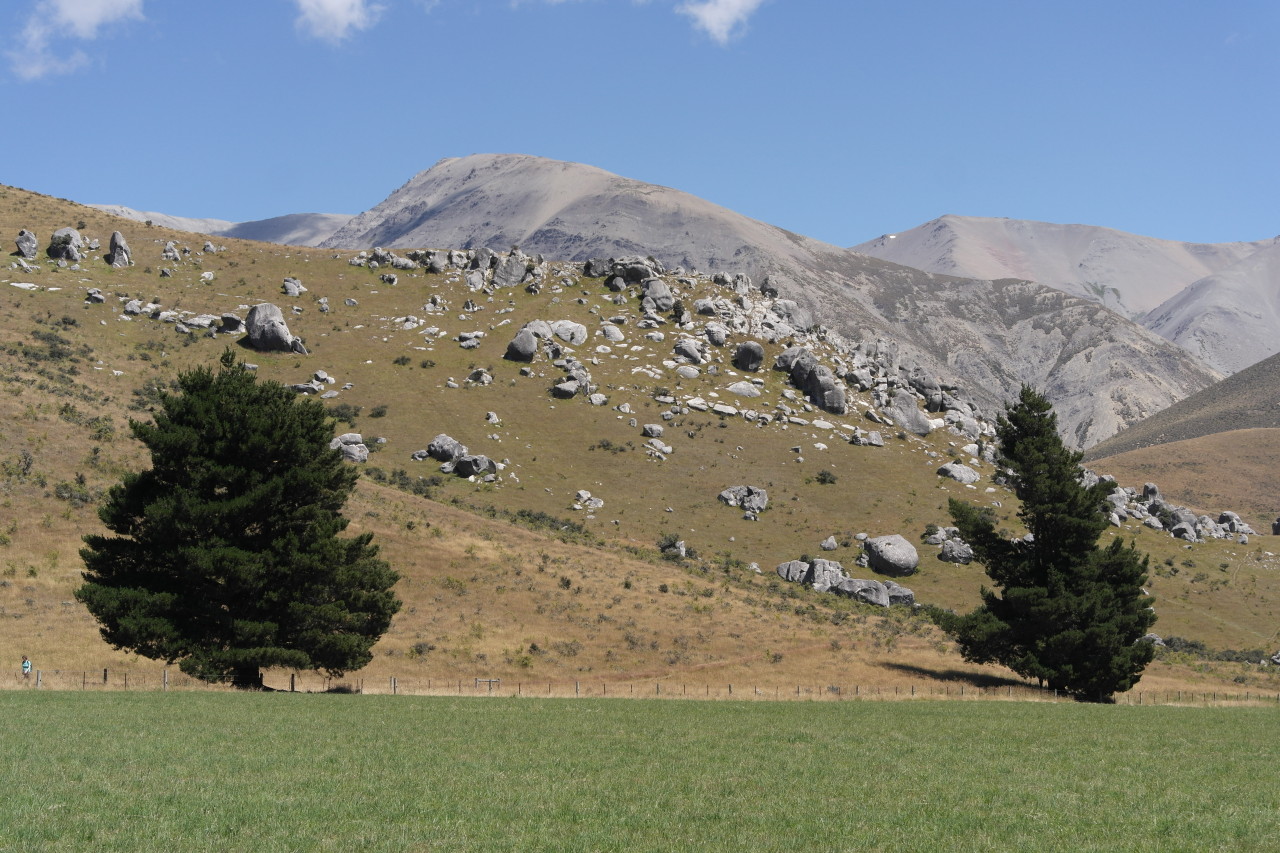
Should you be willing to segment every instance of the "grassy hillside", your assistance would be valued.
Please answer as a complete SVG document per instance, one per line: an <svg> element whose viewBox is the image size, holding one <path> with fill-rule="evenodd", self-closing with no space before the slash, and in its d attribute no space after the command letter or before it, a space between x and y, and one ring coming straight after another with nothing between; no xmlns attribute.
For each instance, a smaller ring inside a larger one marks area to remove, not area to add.
<svg viewBox="0 0 1280 853"><path fill-rule="evenodd" d="M203 254L204 237L117 220L90 208L9 188L0 190L0 235L33 229L45 247L51 231L70 224L103 245L75 270L41 261L0 274L0 507L4 513L0 539L0 645L15 662L25 653L49 670L129 665L132 657L108 649L71 593L79 579L78 538L97 527L96 502L124 472L146 464L126 420L146 417L157 390L194 365L213 363L234 338L180 333L171 321L123 315L123 301L134 298L176 311L243 314L258 301L276 302L311 355L239 352L264 378L298 384L324 369L343 391L328 403L376 448L349 509L353 531L371 531L403 578L398 591L406 603L367 673L623 678L705 673L764 683L855 683L871 679L985 677L958 658L938 631L908 613L891 613L780 582L773 567L806 554L840 559L853 576L873 576L853 566L860 533L919 539L928 524L945 525L947 497L960 496L992 507L1016 531L1015 503L985 465L977 488L965 488L934 473L969 441L940 429L924 440L868 421L869 397L854 395L852 413L838 417L805 410L781 372L761 370L763 396L745 405L767 413L786 405L803 421L756 426L743 419L692 410L663 422L656 394L733 402L723 387L736 378L728 347L712 350L718 374L682 379L668 366L675 329L659 344L627 322L623 344L595 336L604 317L636 314L636 303L613 305L601 281L554 264L540 293L501 289L491 297L467 291L458 273L399 272L395 286L348 262L352 254L225 240L225 251ZM1160 634L1192 637L1217 648L1263 648L1275 643L1278 562L1267 545L1212 542L1192 548L1137 527L1117 532L1152 552ZM593 337L575 350L610 401L604 407L550 396L562 369L540 358L528 372L501 357L517 329L532 319L581 321ZM921 570L904 581L922 602L965 609L976 603L982 568L940 562L935 548L920 544ZM507 464L496 484L443 476L435 463L409 459L440 432ZM718 492L738 483L767 487L771 506L754 522L716 500ZM129 240L136 265L113 271L99 257L116 228ZM665 460L646 453L638 425L661 422L673 451ZM656 545L671 536L686 541L697 555L677 562L661 558ZM853 446L845 438L856 425L885 432L884 448ZM684 301L727 292L701 280L681 289ZM575 493L583 488L605 501L595 512L575 508ZM177 264L160 259L168 239L193 250ZM453 338L472 330L486 332L478 349L463 350ZM308 292L291 299L280 292L285 276L300 278ZM1214 673L1154 672L1147 677L1209 678ZM464 381L478 367L494 380L483 386ZM90 287L106 294L102 305L84 301ZM818 549L828 535L841 544L831 555ZM781 347L767 346L767 366Z"/></svg>

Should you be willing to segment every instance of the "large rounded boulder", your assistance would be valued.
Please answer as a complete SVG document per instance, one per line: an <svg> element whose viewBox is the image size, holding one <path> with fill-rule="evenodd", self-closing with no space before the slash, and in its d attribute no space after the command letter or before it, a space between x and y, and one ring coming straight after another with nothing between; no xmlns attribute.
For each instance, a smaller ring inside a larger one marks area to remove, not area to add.
<svg viewBox="0 0 1280 853"><path fill-rule="evenodd" d="M900 576L913 574L919 566L919 556L914 546L905 538L899 534L870 538L863 544L869 566L875 571L882 574Z"/></svg>
<svg viewBox="0 0 1280 853"><path fill-rule="evenodd" d="M513 340L509 343L504 357L509 360L523 362L531 362L537 353L538 345L537 338L534 332L527 327L519 331Z"/></svg>
<svg viewBox="0 0 1280 853"><path fill-rule="evenodd" d="M255 349L261 351L293 351L303 354L307 353L300 339L291 334L279 307L270 303L262 303L251 307L245 321L245 325L250 345Z"/></svg>
<svg viewBox="0 0 1280 853"><path fill-rule="evenodd" d="M762 345L755 341L745 341L738 345L732 359L734 366L741 370L754 372L760 370L764 360L765 354Z"/></svg>

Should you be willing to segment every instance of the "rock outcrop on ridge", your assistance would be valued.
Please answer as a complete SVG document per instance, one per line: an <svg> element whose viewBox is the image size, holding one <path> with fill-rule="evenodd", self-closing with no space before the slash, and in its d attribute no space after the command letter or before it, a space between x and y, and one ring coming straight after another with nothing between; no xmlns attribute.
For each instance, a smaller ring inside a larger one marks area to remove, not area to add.
<svg viewBox="0 0 1280 853"><path fill-rule="evenodd" d="M817 241L742 216L682 192L623 178L591 167L518 155L478 155L443 161L409 181L380 204L354 218L323 244L335 248L447 246L475 250L520 247L523 252L579 262L594 258L651 257L668 269L714 273L725 270L756 282L756 286L794 305L794 320L817 316L823 329L850 340L889 339L903 365L915 365L944 382L964 385L983 407L995 411L1025 383L1043 390L1054 404L1065 439L1074 446L1086 447L1222 378L1188 352L1098 304L1033 282L968 280L922 272Z"/></svg>

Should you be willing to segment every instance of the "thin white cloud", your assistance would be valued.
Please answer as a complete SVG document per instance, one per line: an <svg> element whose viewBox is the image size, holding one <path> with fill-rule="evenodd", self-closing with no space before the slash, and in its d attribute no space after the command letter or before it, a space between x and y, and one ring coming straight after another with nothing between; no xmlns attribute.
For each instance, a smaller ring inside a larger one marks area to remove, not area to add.
<svg viewBox="0 0 1280 853"><path fill-rule="evenodd" d="M35 79L52 74L69 73L89 62L88 55L78 48L65 55L55 50L55 44L70 39L85 41L94 40L103 28L114 23L131 19L142 19L143 0L37 0L18 40L18 46L6 53L16 74L24 79Z"/></svg>
<svg viewBox="0 0 1280 853"><path fill-rule="evenodd" d="M720 44L725 45L745 28L747 20L765 0L696 0L696 2L687 2L678 7L677 11L692 18L696 27L704 31Z"/></svg>
<svg viewBox="0 0 1280 853"><path fill-rule="evenodd" d="M298 26L315 37L332 42L341 41L355 31L368 29L375 24L384 9L382 5L363 0L295 0L300 12L297 22Z"/></svg>

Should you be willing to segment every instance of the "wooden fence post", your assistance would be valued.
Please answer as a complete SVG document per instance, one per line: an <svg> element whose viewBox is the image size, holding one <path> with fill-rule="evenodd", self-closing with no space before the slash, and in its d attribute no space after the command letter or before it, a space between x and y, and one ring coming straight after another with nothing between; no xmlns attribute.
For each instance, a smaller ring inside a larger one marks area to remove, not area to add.
<svg viewBox="0 0 1280 853"><path fill-rule="evenodd" d="M169 683L169 676L167 667L163 668L162 683L162 692L167 691Z"/></svg>

